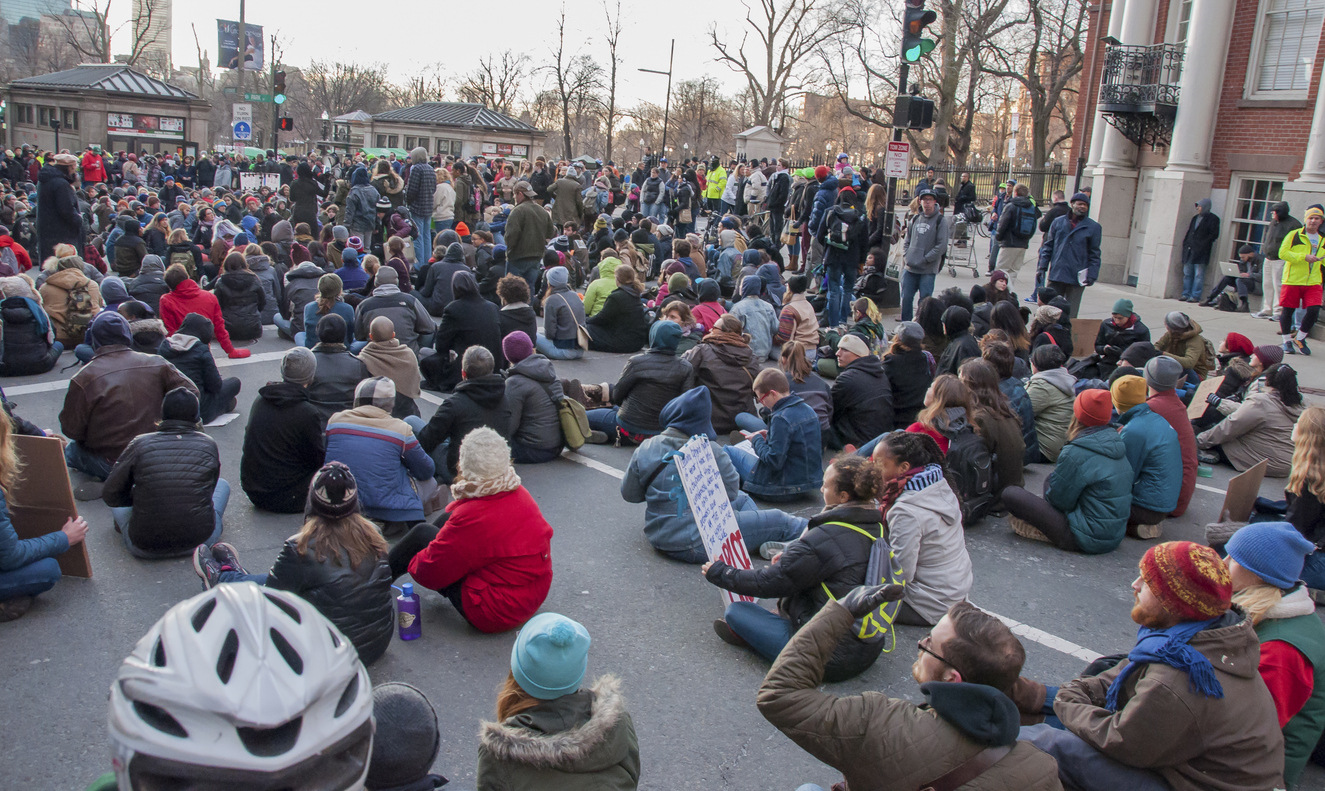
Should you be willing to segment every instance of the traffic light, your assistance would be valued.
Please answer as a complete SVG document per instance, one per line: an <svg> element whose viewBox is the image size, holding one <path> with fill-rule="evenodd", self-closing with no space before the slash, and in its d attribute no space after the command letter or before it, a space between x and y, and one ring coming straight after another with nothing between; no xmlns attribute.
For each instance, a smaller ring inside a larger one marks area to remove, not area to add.
<svg viewBox="0 0 1325 791"><path fill-rule="evenodd" d="M273 100L278 105L283 104L286 98L286 73L283 71L275 71L273 75Z"/></svg>
<svg viewBox="0 0 1325 791"><path fill-rule="evenodd" d="M894 110L894 127L918 130L931 128L933 124L934 103L931 99L918 96L902 96L897 98Z"/></svg>
<svg viewBox="0 0 1325 791"><path fill-rule="evenodd" d="M936 21L938 15L935 11L925 8L925 0L906 0L903 22L903 32L901 54L902 60L908 63L915 63L935 48L935 41L921 37L926 27Z"/></svg>
<svg viewBox="0 0 1325 791"><path fill-rule="evenodd" d="M292 131L294 128L294 119L291 117L279 117L279 131Z"/></svg>

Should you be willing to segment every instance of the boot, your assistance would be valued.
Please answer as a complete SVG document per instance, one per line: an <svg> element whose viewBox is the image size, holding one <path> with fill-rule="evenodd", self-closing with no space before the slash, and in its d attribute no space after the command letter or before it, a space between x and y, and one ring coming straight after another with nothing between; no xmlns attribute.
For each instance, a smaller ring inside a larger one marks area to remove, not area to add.
<svg viewBox="0 0 1325 791"><path fill-rule="evenodd" d="M1250 313L1249 300L1247 297L1241 297L1238 312L1245 313Z"/></svg>
<svg viewBox="0 0 1325 791"><path fill-rule="evenodd" d="M798 262L799 256L798 254L789 254L787 261L786 271L793 273L799 272Z"/></svg>

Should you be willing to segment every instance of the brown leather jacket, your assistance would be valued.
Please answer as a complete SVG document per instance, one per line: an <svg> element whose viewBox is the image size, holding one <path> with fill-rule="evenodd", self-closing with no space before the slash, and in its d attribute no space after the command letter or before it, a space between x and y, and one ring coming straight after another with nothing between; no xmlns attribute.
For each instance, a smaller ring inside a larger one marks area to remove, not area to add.
<svg viewBox="0 0 1325 791"><path fill-rule="evenodd" d="M153 432L160 417L162 400L168 391L183 386L197 394L195 384L162 357L132 351L127 346L113 345L99 348L95 356L70 382L59 418L62 433L90 452L114 462L132 439L141 434Z"/></svg>

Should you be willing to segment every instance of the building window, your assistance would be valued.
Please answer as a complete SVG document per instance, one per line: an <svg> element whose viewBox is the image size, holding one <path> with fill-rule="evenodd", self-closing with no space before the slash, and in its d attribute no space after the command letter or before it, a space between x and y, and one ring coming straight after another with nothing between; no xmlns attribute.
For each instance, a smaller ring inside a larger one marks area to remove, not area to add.
<svg viewBox="0 0 1325 791"><path fill-rule="evenodd" d="M427 150L428 144L428 138L424 137L420 137L406 136L404 148L408 151L412 151L415 147L421 147Z"/></svg>
<svg viewBox="0 0 1325 791"><path fill-rule="evenodd" d="M463 141L454 139L437 138L437 153L442 156L449 155L458 157L461 156Z"/></svg>
<svg viewBox="0 0 1325 791"><path fill-rule="evenodd" d="M1173 0L1173 4L1170 9L1171 18L1175 21L1174 33L1170 43L1185 44L1188 36L1193 0Z"/></svg>
<svg viewBox="0 0 1325 791"><path fill-rule="evenodd" d="M399 136L397 135L388 135L386 148L397 148L398 144Z"/></svg>
<svg viewBox="0 0 1325 791"><path fill-rule="evenodd" d="M1325 20L1325 0L1262 0L1253 47L1248 89L1249 97L1285 99L1306 98L1313 70L1322 24Z"/></svg>
<svg viewBox="0 0 1325 791"><path fill-rule="evenodd" d="M15 116L14 121L19 124L35 125L35 109L33 105L23 104L19 104L14 107Z"/></svg>
<svg viewBox="0 0 1325 791"><path fill-rule="evenodd" d="M1284 180L1280 179L1247 177L1239 180L1232 215L1230 231L1222 260L1237 260L1237 252L1245 243L1259 249L1268 225L1273 218L1271 208L1282 200ZM1262 251L1268 257L1274 256L1278 252Z"/></svg>
<svg viewBox="0 0 1325 791"><path fill-rule="evenodd" d="M62 109L62 125L64 129L68 129L77 130L79 126L78 117L78 110Z"/></svg>
<svg viewBox="0 0 1325 791"><path fill-rule="evenodd" d="M376 137L376 148L386 148L386 135L382 134L378 134Z"/></svg>

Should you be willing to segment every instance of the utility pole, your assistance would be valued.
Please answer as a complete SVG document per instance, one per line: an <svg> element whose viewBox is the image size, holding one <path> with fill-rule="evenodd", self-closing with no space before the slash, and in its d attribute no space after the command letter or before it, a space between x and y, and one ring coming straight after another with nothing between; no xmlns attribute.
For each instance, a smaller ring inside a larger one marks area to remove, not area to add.
<svg viewBox="0 0 1325 791"><path fill-rule="evenodd" d="M662 140L662 149L659 155L661 157L666 156L667 144L667 128L669 120L670 102L670 93L673 69L675 39L671 39L671 51L669 55L669 67L666 72L651 69L639 68L638 70L642 72L664 75L668 77L664 119L664 124Z"/></svg>
<svg viewBox="0 0 1325 791"><path fill-rule="evenodd" d="M272 98L272 145L271 149L274 153L278 149L279 121L281 105L275 102L277 73L276 54L276 36L272 33L268 56L271 62L270 67L270 94Z"/></svg>
<svg viewBox="0 0 1325 791"><path fill-rule="evenodd" d="M890 259L891 238L895 221L896 177L889 177L886 192L885 211L881 244L885 265ZM910 65L904 62L900 68L898 82L898 99L896 106L901 106L905 100L909 99L907 91ZM902 142L906 119L896 117L898 113L894 112L892 142Z"/></svg>
<svg viewBox="0 0 1325 791"><path fill-rule="evenodd" d="M245 8L246 10L245 0L240 0L240 7L238 24L237 43L236 47L237 51L238 83L236 95L236 101L244 101L244 83L246 44ZM232 145L238 145L239 141L232 138ZM232 135L233 133L233 122L232 124ZM232 108L234 103L232 100Z"/></svg>

